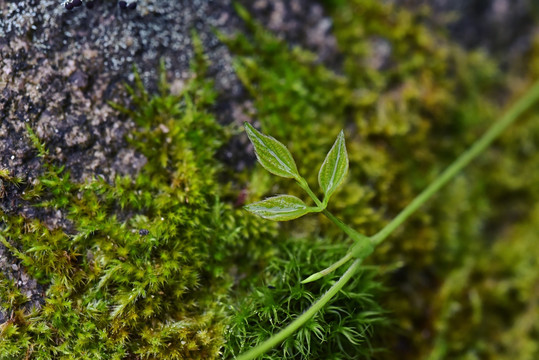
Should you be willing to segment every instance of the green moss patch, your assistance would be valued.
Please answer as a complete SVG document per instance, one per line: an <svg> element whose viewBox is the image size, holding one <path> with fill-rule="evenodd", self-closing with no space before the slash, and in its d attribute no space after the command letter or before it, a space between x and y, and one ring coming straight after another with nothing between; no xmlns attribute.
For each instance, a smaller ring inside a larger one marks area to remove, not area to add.
<svg viewBox="0 0 539 360"><path fill-rule="evenodd" d="M25 198L36 206L62 212L70 224L65 228L49 228L41 221L3 214L0 239L22 262L27 273L47 287L42 308L24 312L25 298L12 282L2 279L1 305L11 316L1 328L0 358L65 359L209 359L218 357L224 338L226 300L231 289L250 268L265 258L274 233L272 225L249 216L219 198L227 196L227 188L216 181L221 166L215 159L215 153L223 143L226 134L209 112L215 98L211 83L204 78L204 59L199 56L194 77L180 95L171 95L163 78L159 95L151 96L144 89L137 75L135 88L128 88L134 101L129 109L114 105L132 117L138 128L128 139L147 159L147 164L135 178L119 177L111 184L99 179L80 184L70 181L69 172L47 161L47 147L30 131L30 136L44 162L44 173L37 184L25 191ZM243 264L234 267L241 255Z"/></svg>

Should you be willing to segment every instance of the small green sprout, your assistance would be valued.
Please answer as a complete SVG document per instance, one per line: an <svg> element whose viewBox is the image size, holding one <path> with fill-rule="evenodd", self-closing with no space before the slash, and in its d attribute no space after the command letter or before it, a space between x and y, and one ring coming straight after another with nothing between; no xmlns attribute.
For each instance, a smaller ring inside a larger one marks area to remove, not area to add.
<svg viewBox="0 0 539 360"><path fill-rule="evenodd" d="M330 197L342 183L348 172L349 164L348 156L345 145L344 132L341 130L333 146L327 155L320 169L318 176L318 181L320 186L325 194L323 204L327 205Z"/></svg>
<svg viewBox="0 0 539 360"><path fill-rule="evenodd" d="M293 158L287 147L271 136L265 135L258 131L248 123L245 123L245 128L248 136L254 147L257 158L261 165L272 174L286 178L293 178L299 181L300 177L297 167Z"/></svg>
<svg viewBox="0 0 539 360"><path fill-rule="evenodd" d="M310 188L305 178L300 175L293 157L287 147L274 138L257 131L250 123L245 123L246 132L254 147L256 156L261 165L273 174L287 178L294 178L298 184L310 196L317 206L309 207L299 198L289 195L279 195L245 206L246 210L265 219L276 221L286 221L296 219L309 213L322 212L349 236L356 241L356 244L346 256L331 267L309 277L301 283L314 281L332 272L352 258L364 258L372 253L374 249L370 239L351 228L331 214L326 208L331 196L343 182L348 172L349 163L344 134L344 130L340 132L335 142L320 167L318 175L318 182L324 194L323 202L318 198Z"/></svg>
<svg viewBox="0 0 539 360"><path fill-rule="evenodd" d="M316 207L309 207L300 199L294 196L288 195L279 195L277 196L268 198L268 199L245 206L245 209L265 219L277 221L284 221L298 218L310 212L316 212L321 211Z"/></svg>
<svg viewBox="0 0 539 360"><path fill-rule="evenodd" d="M479 155L510 125L539 99L539 81L494 124L485 134L475 141L469 149L464 152L391 221L377 233L370 237L360 234L338 219L326 209L330 197L343 182L348 170L348 161L343 130L339 134L337 139L320 168L318 182L324 193L324 200L321 202L298 171L293 157L285 146L272 137L260 133L249 124L245 123L246 131L254 146L257 158L262 165L273 174L287 178L294 178L298 184L313 200L317 206L309 209L301 199L288 195L280 195L244 207L249 211L264 218L277 221L292 220L311 212L322 212L355 241L347 254L327 268L312 275L301 282L303 284L317 280L331 273L351 260L355 259L338 281L307 310L287 326L264 342L237 357L237 360L249 360L257 358L282 342L303 326L329 302L358 271L363 260L373 253L376 246L380 244L411 216L416 211L473 160Z"/></svg>
<svg viewBox="0 0 539 360"><path fill-rule="evenodd" d="M318 179L321 189L325 195L322 203L309 188L306 180L299 173L291 152L284 145L274 138L257 131L250 123L245 123L246 132L254 147L257 158L261 165L271 173L282 177L295 179L300 187L302 187L313 200L317 206L309 207L300 199L290 195L280 195L246 206L247 210L266 219L277 221L283 221L295 219L312 212L320 212L325 210L330 197L343 182L348 170L349 164L343 131L340 132L333 146L327 155L320 168Z"/></svg>

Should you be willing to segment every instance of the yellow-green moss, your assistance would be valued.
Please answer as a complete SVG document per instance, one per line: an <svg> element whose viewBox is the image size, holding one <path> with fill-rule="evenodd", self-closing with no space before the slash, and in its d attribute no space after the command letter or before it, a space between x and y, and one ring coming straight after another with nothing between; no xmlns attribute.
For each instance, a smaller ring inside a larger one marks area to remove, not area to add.
<svg viewBox="0 0 539 360"><path fill-rule="evenodd" d="M0 329L0 358L63 359L211 359L219 356L224 339L226 300L237 278L253 273L252 268L267 257L274 234L273 225L248 216L220 198L228 192L216 179L221 167L214 155L225 139L225 133L209 112L215 97L211 82L204 79L204 59L199 57L194 70L197 75L180 95L171 95L164 80L160 83L160 94L152 96L145 91L136 75L136 88L129 88L133 101L129 108L116 107L129 114L138 127L130 137L130 143L148 159L147 164L135 178L116 178L112 184L96 178L81 184L72 182L67 171L48 161L46 144L42 144L30 129L30 138L44 160L44 173L37 184L27 188L25 198L36 206L61 211L70 223L67 227L50 229L41 221L2 213L0 239L22 262L25 271L47 287L43 307L29 313L24 311L25 298L11 282L1 278L1 305L11 316Z"/></svg>
<svg viewBox="0 0 539 360"><path fill-rule="evenodd" d="M67 359L182 358L207 359L234 354L267 338L305 308L333 281L331 277L306 287L298 286L299 280L345 253L347 241L327 220L314 216L282 226L278 237L272 224L257 219L230 205L228 188L215 180L222 168L213 156L227 136L210 113L216 95L204 77L204 60L198 50L196 76L181 95L170 95L165 81L161 81L159 95L146 94L138 78L131 92L134 104L121 109L137 122L137 131L130 135L131 144L149 160L137 178L117 178L112 185L98 179L80 185L72 182L67 171L47 159L47 149L31 131L30 137L44 162L44 174L38 183L27 188L25 198L36 206L63 211L73 226L65 229L50 229L40 221L2 213L0 239L22 262L27 272L48 287L43 308L30 313L24 311L25 298L13 283L0 277L0 305L10 313L10 320L0 328L0 358ZM334 71L317 62L314 55L275 38L243 14L251 33L226 40L236 57L236 69L254 101L256 118L265 132L285 143L298 160L299 170L314 187L318 168L341 127L345 129L350 161L350 176L330 205L332 212L368 236L381 228L486 128L502 110L500 102L526 85L501 74L494 61L481 52L467 52L446 39L444 34L422 25L421 16L375 0L329 2L343 67ZM367 270L318 317L267 358L358 358L363 357L416 359L427 358L537 358L537 274L536 234L539 173L539 119L532 113L509 131L484 156L451 183L378 250L370 262L395 268L384 277L390 291L381 292L375 268ZM270 193L302 194L290 182L279 181L257 168L250 174L238 174L239 181L250 179L249 202ZM537 77L538 52L530 54L528 74ZM388 311L392 326L381 328L381 305ZM0 181L12 183L8 173L0 169ZM271 252L273 256L268 269L262 269ZM380 44L391 51L379 53ZM388 352L373 352L386 346ZM384 58L373 63L374 55Z"/></svg>

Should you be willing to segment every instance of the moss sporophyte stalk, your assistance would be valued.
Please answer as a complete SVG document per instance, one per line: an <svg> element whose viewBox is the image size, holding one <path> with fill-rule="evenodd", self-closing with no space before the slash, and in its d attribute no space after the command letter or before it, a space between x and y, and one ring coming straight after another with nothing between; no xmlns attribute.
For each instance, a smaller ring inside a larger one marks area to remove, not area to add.
<svg viewBox="0 0 539 360"><path fill-rule="evenodd" d="M294 179L314 202L316 206L309 206L297 197L289 195L279 195L245 206L245 209L265 219L277 221L293 220L309 213L323 213L354 241L346 255L329 267L314 274L302 281L303 284L318 280L345 264L353 260L346 271L335 284L306 311L279 332L258 346L237 357L238 360L255 359L285 340L301 327L328 303L357 272L363 260L374 252L375 248L379 245L409 217L483 151L512 123L539 99L539 81L497 121L490 128L485 134L476 141L463 153L388 224L373 236L366 236L359 233L341 221L326 209L331 196L343 181L348 171L348 160L343 131L339 133L338 137L321 166L318 175L318 181L324 196L322 202L312 191L304 177L300 175L293 157L286 147L276 139L260 132L248 123L245 123L245 130L254 147L257 159L264 168L274 175Z"/></svg>

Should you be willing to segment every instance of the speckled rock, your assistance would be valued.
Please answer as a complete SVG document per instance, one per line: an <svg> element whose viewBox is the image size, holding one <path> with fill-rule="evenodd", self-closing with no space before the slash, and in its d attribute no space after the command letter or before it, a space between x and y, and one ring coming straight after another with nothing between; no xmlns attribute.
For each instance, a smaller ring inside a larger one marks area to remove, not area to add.
<svg viewBox="0 0 539 360"><path fill-rule="evenodd" d="M332 23L330 18L326 17L324 13L324 9L321 5L311 1L299 0L257 0L251 2L250 9L253 15L262 22L264 23L267 28L279 36L285 39L292 44L300 44L316 53L321 61L328 63L335 62L337 45L336 40L331 34Z"/></svg>
<svg viewBox="0 0 539 360"><path fill-rule="evenodd" d="M14 281L17 286L23 290L22 293L26 296L28 300L25 304L25 309L29 311L33 308L39 308L43 303L43 298L45 289L42 285L38 284L36 280L29 277L25 272L23 267L17 259L13 258L8 250L4 247L0 245L0 268L4 274L5 278L9 280ZM12 315L0 310L0 324L4 323Z"/></svg>
<svg viewBox="0 0 539 360"><path fill-rule="evenodd" d="M536 32L536 20L539 15L539 3L535 0L493 0L489 1L481 0L391 0L397 4L411 7L416 9L427 4L431 10L429 21L434 22L438 26L446 27L454 40L469 48L481 48L498 57L502 63L506 64L519 57L528 50L533 37Z"/></svg>
<svg viewBox="0 0 539 360"><path fill-rule="evenodd" d="M216 80L216 86L227 102L242 101L243 90L231 67L231 56L224 45L219 42L213 29L228 33L236 31L242 26L229 0L160 1L154 0L139 1L136 10L120 10L113 1L96 2L92 10L81 7L68 12L59 1L46 0L34 1L7 1L0 3L0 65L2 69L0 76L0 115L3 120L0 126L0 166L10 169L13 174L31 181L39 169L24 129L29 124L47 145L52 156L65 164L76 180L102 175L109 179L118 174L132 174L144 164L144 159L128 149L124 140L125 135L134 125L127 119L123 119L107 105L107 101L124 101L121 83L132 80L132 65L136 64L146 85L151 88L155 83L158 60L163 57L172 82L184 80L190 76L189 63L192 55L191 30L195 29L199 34L212 64L211 74ZM328 59L334 51L334 39L329 35L330 21L323 13L321 5L296 0L291 2L269 2L259 1L249 5L255 15L277 33L293 42L299 42L321 53L321 58Z"/></svg>

